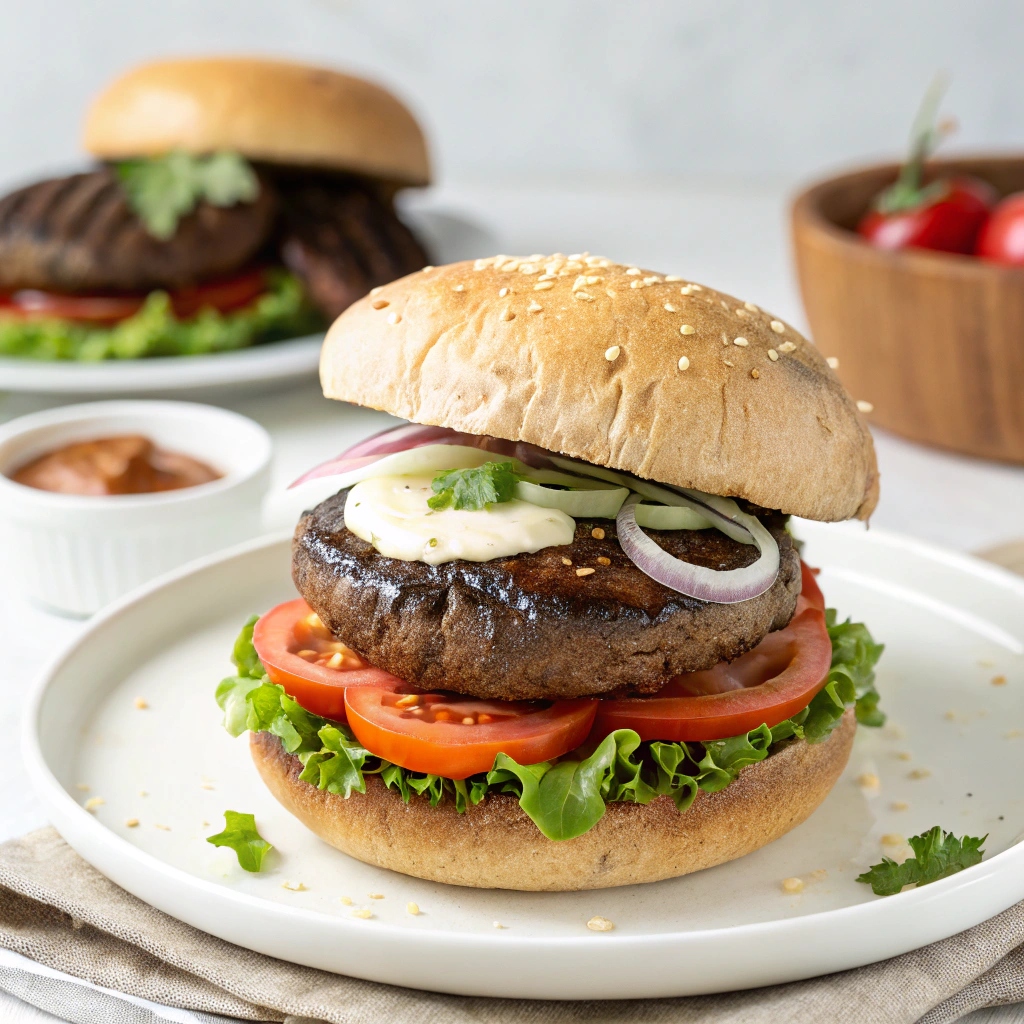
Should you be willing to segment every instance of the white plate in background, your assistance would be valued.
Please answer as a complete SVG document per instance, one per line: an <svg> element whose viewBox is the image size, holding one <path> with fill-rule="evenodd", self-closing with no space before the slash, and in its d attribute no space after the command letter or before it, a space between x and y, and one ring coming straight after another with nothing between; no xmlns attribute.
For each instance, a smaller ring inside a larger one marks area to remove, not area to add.
<svg viewBox="0 0 1024 1024"><path fill-rule="evenodd" d="M890 727L860 730L847 772L816 814L780 841L737 861L680 879L617 889L563 894L473 890L417 880L355 862L321 842L273 801L249 760L245 738L232 739L221 728L212 690L229 671L230 644L246 616L291 596L288 540L261 541L166 578L103 613L36 685L26 721L25 759L51 821L80 854L123 887L177 918L242 946L297 963L393 984L473 995L549 998L633 998L695 994L791 981L881 960L970 927L1024 898L1024 805L1019 783L1024 731L1024 582L991 566L880 531L801 522L808 561L825 566L820 580L830 605L867 624L886 646L878 682ZM989 835L983 864L918 890L880 899L854 878L883 854L882 835L918 833L936 824L960 834ZM203 840L222 828L224 809L254 813L261 832L276 848L259 876L240 871L230 850L213 848ZM614 932L591 933L584 923L596 914L614 921ZM795 875L806 882L802 894L786 895L779 883ZM343 896L372 911L371 919L355 919ZM881 787L864 789L856 780L877 774ZM82 804L96 795L106 801L90 815ZM414 918L405 911L410 900L424 911Z"/></svg>

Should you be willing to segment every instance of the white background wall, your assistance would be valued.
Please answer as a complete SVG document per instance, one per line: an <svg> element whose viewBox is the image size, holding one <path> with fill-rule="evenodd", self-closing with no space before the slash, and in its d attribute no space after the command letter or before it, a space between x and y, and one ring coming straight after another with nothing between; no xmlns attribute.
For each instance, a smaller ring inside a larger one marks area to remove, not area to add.
<svg viewBox="0 0 1024 1024"><path fill-rule="evenodd" d="M422 114L432 134L438 169L446 179L604 180L635 176L788 183L840 162L900 152L914 108L934 72L944 68L954 78L946 109L963 123L957 146L1024 146L1024 4L1019 0L772 0L587 0L428 0L0 0L0 186L76 161L79 118L90 95L125 66L160 55L196 52L259 52L297 56L362 71L392 84Z"/></svg>

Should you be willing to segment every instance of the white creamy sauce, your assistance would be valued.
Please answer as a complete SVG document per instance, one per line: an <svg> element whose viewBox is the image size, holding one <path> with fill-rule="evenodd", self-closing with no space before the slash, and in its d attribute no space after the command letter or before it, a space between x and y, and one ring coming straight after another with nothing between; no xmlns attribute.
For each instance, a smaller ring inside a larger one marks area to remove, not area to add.
<svg viewBox="0 0 1024 1024"><path fill-rule="evenodd" d="M495 558L535 552L545 547L570 544L574 537L575 521L560 510L542 507L518 500L494 504L483 510L430 509L426 501L432 496L431 481L434 474L373 477L359 482L350 490L345 507L345 526L385 556L406 561L420 561L435 565L455 560L482 562Z"/></svg>

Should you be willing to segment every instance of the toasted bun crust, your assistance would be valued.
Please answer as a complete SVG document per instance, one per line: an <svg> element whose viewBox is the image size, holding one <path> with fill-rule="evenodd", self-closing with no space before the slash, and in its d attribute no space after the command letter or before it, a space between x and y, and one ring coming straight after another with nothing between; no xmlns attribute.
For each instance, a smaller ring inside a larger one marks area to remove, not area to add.
<svg viewBox="0 0 1024 1024"><path fill-rule="evenodd" d="M422 185L431 180L425 137L411 112L390 92L367 81L327 69L279 61L236 57L169 60L146 64L123 75L96 98L87 113L84 131L84 148L102 160L159 155L175 149L204 153L225 149L236 151L254 160L348 171L403 184Z"/></svg>
<svg viewBox="0 0 1024 1024"><path fill-rule="evenodd" d="M856 728L853 712L849 710L830 738L812 746L800 740L782 748L764 761L743 770L734 784L715 794L700 792L689 810L681 815L669 797L660 797L647 806L613 802L595 828L575 839L556 843L545 838L511 795L495 794L460 815L449 800L433 808L425 798L413 797L408 805L375 776L367 778L367 792L344 798L300 781L301 762L285 752L278 738L268 733L251 734L251 753L262 777L278 801L327 843L361 861L421 878L464 886L539 891L567 891L613 887L671 878L733 860L774 841L806 819L826 797L847 764Z"/></svg>
<svg viewBox="0 0 1024 1024"><path fill-rule="evenodd" d="M878 473L871 436L853 401L814 346L793 329L754 306L709 288L593 256L482 259L421 271L379 289L348 309L331 327L321 353L321 380L326 396L376 408L416 422L526 442L657 481L750 500L760 506L826 522L869 516L877 501Z"/></svg>

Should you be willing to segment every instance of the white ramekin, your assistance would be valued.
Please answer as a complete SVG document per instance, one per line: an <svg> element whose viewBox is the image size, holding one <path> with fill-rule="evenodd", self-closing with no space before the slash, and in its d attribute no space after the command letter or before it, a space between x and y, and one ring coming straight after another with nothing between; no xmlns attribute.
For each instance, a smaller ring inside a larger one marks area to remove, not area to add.
<svg viewBox="0 0 1024 1024"><path fill-rule="evenodd" d="M68 406L20 417L0 427L0 542L8 583L36 602L63 614L88 615L138 585L185 562L259 534L261 530L261 504L268 487L272 445L263 427L241 415L211 406L171 401L106 401ZM225 475L216 481L175 491L137 495L91 497L53 493L17 484L8 476L29 460L72 442L120 434L141 434L160 446L202 459Z"/></svg>

